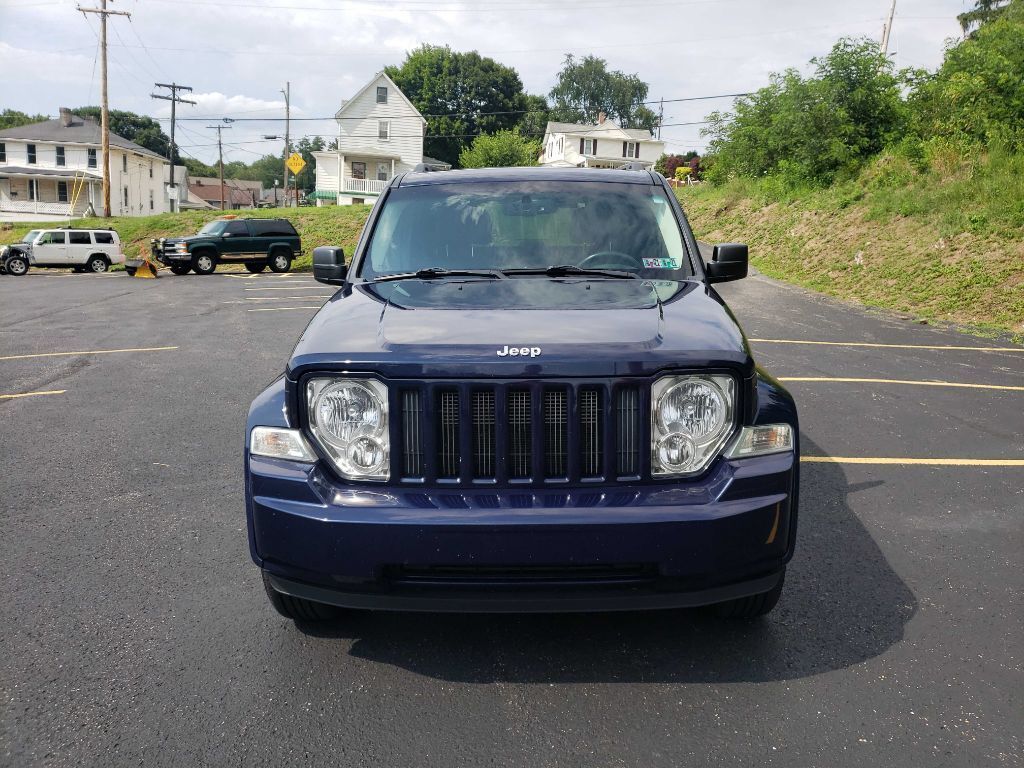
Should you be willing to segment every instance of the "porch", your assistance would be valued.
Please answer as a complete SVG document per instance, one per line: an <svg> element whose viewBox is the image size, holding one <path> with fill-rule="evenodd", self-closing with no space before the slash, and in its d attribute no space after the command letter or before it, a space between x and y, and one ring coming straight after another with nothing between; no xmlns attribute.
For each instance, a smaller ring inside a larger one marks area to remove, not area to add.
<svg viewBox="0 0 1024 768"><path fill-rule="evenodd" d="M352 203L352 198L375 197L381 194L398 169L400 155L363 149L357 153L335 152L316 152L316 189L314 193L318 205Z"/></svg>
<svg viewBox="0 0 1024 768"><path fill-rule="evenodd" d="M100 187L102 179L99 175L83 172L69 172L56 170L2 167L0 171L0 212L22 220L32 216L57 217L84 216L91 206L95 212L101 193Z"/></svg>

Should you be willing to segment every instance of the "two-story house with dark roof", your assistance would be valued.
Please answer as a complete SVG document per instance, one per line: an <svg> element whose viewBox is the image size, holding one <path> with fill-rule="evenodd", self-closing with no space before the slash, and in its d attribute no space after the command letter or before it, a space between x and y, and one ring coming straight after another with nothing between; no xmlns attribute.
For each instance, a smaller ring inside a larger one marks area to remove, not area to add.
<svg viewBox="0 0 1024 768"><path fill-rule="evenodd" d="M0 219L26 219L84 215L89 212L102 213L102 172L101 129L97 121L76 115L62 107L59 118L7 129L0 131ZM167 159L112 132L110 138L111 215L140 216L169 211L164 179Z"/></svg>

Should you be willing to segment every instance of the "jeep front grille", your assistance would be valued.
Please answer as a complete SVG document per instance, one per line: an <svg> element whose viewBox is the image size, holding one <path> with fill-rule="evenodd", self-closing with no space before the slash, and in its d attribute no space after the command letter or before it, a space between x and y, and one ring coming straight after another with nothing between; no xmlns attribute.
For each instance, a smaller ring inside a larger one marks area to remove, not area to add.
<svg viewBox="0 0 1024 768"><path fill-rule="evenodd" d="M649 464L649 417L645 417L649 404L646 387L582 381L486 383L479 382L396 383L394 401L397 411L392 434L400 480L412 482L544 484L640 478Z"/></svg>

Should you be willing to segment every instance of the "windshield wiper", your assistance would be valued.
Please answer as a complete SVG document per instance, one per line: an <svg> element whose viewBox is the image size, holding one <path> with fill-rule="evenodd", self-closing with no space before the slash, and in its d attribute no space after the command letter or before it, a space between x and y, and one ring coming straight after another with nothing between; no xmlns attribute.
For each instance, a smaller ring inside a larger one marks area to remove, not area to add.
<svg viewBox="0 0 1024 768"><path fill-rule="evenodd" d="M499 270L448 269L442 268L426 268L414 272L390 274L377 277L367 282L380 282L411 279L438 279L452 277L482 277L494 279L500 279L506 276Z"/></svg>
<svg viewBox="0 0 1024 768"><path fill-rule="evenodd" d="M622 270L582 268L574 265L553 265L545 268L509 269L503 270L504 275L543 275L551 277L586 276L595 276L619 279L639 279L639 276L631 272Z"/></svg>

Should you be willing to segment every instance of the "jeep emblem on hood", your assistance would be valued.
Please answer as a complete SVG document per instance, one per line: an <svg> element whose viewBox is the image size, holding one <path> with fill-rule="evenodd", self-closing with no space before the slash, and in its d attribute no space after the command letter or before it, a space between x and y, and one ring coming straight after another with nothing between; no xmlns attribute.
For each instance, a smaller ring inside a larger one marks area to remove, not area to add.
<svg viewBox="0 0 1024 768"><path fill-rule="evenodd" d="M510 347L506 345L495 353L499 356L523 356L536 357L540 355L542 351L540 347Z"/></svg>

